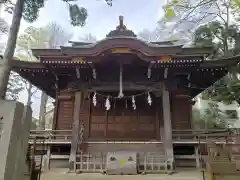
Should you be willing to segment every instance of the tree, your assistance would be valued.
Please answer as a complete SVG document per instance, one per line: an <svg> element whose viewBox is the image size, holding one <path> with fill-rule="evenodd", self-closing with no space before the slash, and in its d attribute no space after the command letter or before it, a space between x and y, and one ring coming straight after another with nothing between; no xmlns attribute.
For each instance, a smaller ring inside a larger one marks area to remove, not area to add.
<svg viewBox="0 0 240 180"><path fill-rule="evenodd" d="M0 32L5 34L6 33L8 32L9 28L8 24L7 23L4 19L0 18Z"/></svg>
<svg viewBox="0 0 240 180"><path fill-rule="evenodd" d="M81 40L88 42L95 43L97 40L97 38L93 35L90 33L89 33L85 35L84 36L79 38Z"/></svg>
<svg viewBox="0 0 240 180"><path fill-rule="evenodd" d="M202 47L205 46L213 46L215 49L215 53L210 58L229 57L238 54L240 49L240 35L238 26L236 25L239 17L239 13L240 7L238 1L230 0L199 0L195 1L181 0L171 0L165 7L165 20L171 21L175 20L176 22L172 29L176 30L180 30L179 26L182 27L184 26L185 30L188 34L193 34L191 40L194 46ZM235 69L233 69L232 73L228 75L216 83L211 87L203 93L203 98L209 98L213 100L222 101L226 103L230 103L235 100L240 104L239 91L240 87L239 84L239 80Z"/></svg>
<svg viewBox="0 0 240 180"><path fill-rule="evenodd" d="M234 124L234 123L237 119L236 117L232 118L230 123L228 116L225 111L220 110L218 104L216 103L208 103L208 104L207 108L203 109L203 111L202 113L200 109L193 109L192 113L192 117L193 123L194 128L199 129L216 129L227 128L232 125Z"/></svg>
<svg viewBox="0 0 240 180"><path fill-rule="evenodd" d="M16 73L12 72L10 72L10 75L8 84L6 94L6 98L12 100L17 100L19 98L19 94L24 88L24 87L21 80L22 80L20 76ZM7 23L4 19L0 18L0 38L9 31L9 27ZM1 48L0 46L1 52L4 48L4 47L1 43ZM0 58L2 63L3 58L2 55Z"/></svg>
<svg viewBox="0 0 240 180"><path fill-rule="evenodd" d="M45 27L45 28L47 40L46 42L46 46L52 49L56 48L67 43L70 38L71 38L72 34L67 32L65 29L56 23L54 22L50 23ZM42 91L41 98L40 110L39 114L40 128L45 129L46 119L47 108L46 107L48 99L48 97L46 93Z"/></svg>
<svg viewBox="0 0 240 180"><path fill-rule="evenodd" d="M70 33L65 29L55 22L50 22L45 28L47 31L48 37L47 43L49 48L57 48L61 45L65 45L71 38L72 37L72 33Z"/></svg>
<svg viewBox="0 0 240 180"><path fill-rule="evenodd" d="M200 47L207 46L213 47L217 50L216 55L219 57L225 57L232 56L238 54L239 50L239 39L240 33L238 27L235 25L230 25L226 28L225 25L218 21L214 21L209 23L202 25L195 31L193 41L193 45L196 46Z"/></svg>
<svg viewBox="0 0 240 180"><path fill-rule="evenodd" d="M157 27L153 30L144 29L138 33L138 37L143 40L149 42L156 42L158 41L162 42L167 41L171 41L176 44L177 43L184 43L179 41L181 39L175 34L170 34L168 30L168 27L163 24L161 24L159 23Z"/></svg>
<svg viewBox="0 0 240 180"><path fill-rule="evenodd" d="M164 6L165 13L164 20L173 24L172 31L178 31L185 32L186 35L192 35L199 26L200 25L208 23L212 21L217 21L221 23L221 25L225 27L224 29L227 30L229 26L230 21L236 21L239 16L237 10L238 9L236 3L234 3L234 0L198 0L194 1L184 0L171 0L168 4ZM226 50L225 54L228 54L226 46Z"/></svg>
<svg viewBox="0 0 240 180"><path fill-rule="evenodd" d="M17 36L19 31L20 24L22 17L27 21L29 22L33 22L37 19L39 14L39 10L43 7L46 1L42 0L17 0L15 5L10 4L10 8L6 9L13 13L13 17L11 26L6 46L6 49L4 53L2 66L0 74L0 98L4 99L8 81L11 67L10 66L10 61L12 60L16 45ZM71 23L74 26L84 26L88 15L87 11L84 7L80 7L76 4L72 4L77 0L58 0L68 4ZM104 0L108 3L107 4L111 6L112 4L112 0ZM4 0L0 3L8 3L11 1L7 0Z"/></svg>
<svg viewBox="0 0 240 180"><path fill-rule="evenodd" d="M13 100L17 100L19 98L19 94L24 88L24 83L23 85L22 79L20 75L14 72L12 72L10 73L9 82L7 88L6 95L6 99ZM3 57L1 55L0 57L0 65L2 62Z"/></svg>
<svg viewBox="0 0 240 180"><path fill-rule="evenodd" d="M18 100L19 97L19 93L23 91L24 89L24 85L22 79L20 75L14 72L12 72L10 73L9 82L7 88L6 95L6 99L13 100Z"/></svg>
<svg viewBox="0 0 240 180"><path fill-rule="evenodd" d="M42 48L46 47L47 35L47 31L43 28L37 28L30 26L18 37L17 44L17 53L18 57L22 60L33 61L37 61L37 60L32 54L30 49L33 48ZM23 80L23 83L27 92L27 105L31 106L32 102L31 100L32 100L33 95L37 92L37 88L32 85L32 84L25 80Z"/></svg>
<svg viewBox="0 0 240 180"><path fill-rule="evenodd" d="M156 29L155 31L151 31L147 29L144 29L138 33L138 37L145 41L149 42L154 41L156 41L158 36L157 35Z"/></svg>
<svg viewBox="0 0 240 180"><path fill-rule="evenodd" d="M31 26L26 29L23 34L20 35L17 42L17 49L18 55L20 55L26 59L30 61L38 61L32 54L30 50L32 48L57 48L58 46L66 44L67 41L71 38L71 34L66 31L66 30L56 23L52 22L43 27L37 28ZM46 106L48 98L47 94L43 92L41 94L41 98L39 118L39 122L40 128L44 129L45 125L45 118ZM33 87L31 83L24 81L28 95L28 103L30 106L32 97L36 91L36 88Z"/></svg>
<svg viewBox="0 0 240 180"><path fill-rule="evenodd" d="M234 25L230 25L227 27L218 21L214 21L207 24L200 26L196 31L194 35L194 39L193 44L198 47L209 46L213 46L216 50L212 57L216 58L221 57L225 57L237 55L239 52L240 47L239 44L239 37L240 35L238 27ZM211 87L204 91L202 95L203 99L211 99L215 101L221 101L228 104L232 103L234 101L240 102L240 82L235 68L235 73L234 71L218 81Z"/></svg>

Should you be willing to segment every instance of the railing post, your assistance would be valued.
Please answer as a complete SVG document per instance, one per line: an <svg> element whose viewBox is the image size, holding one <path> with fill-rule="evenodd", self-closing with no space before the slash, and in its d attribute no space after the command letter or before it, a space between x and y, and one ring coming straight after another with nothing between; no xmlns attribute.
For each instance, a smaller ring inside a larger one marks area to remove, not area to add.
<svg viewBox="0 0 240 180"><path fill-rule="evenodd" d="M196 164L196 168L200 168L200 163L199 152L199 148L197 144L195 147L195 154Z"/></svg>
<svg viewBox="0 0 240 180"><path fill-rule="evenodd" d="M45 163L46 161L46 170L50 170L50 166L51 152L51 147L49 144L47 147L46 159Z"/></svg>
<svg viewBox="0 0 240 180"><path fill-rule="evenodd" d="M144 153L144 170L146 174L147 168L147 153Z"/></svg>

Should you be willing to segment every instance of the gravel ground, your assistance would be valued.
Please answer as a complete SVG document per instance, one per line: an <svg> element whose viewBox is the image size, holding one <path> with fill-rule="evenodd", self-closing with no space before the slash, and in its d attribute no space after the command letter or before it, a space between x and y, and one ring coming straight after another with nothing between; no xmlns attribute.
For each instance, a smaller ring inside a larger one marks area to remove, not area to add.
<svg viewBox="0 0 240 180"><path fill-rule="evenodd" d="M124 176L118 175L103 175L96 173L86 173L82 174L66 173L68 169L54 169L56 170L52 170L49 172L42 173L41 178L41 180L80 180L78 179L85 180L119 180L117 179L126 180L202 180L202 176L201 172L194 170L188 170L179 171L179 172L172 175L158 174L137 175L122 175Z"/></svg>

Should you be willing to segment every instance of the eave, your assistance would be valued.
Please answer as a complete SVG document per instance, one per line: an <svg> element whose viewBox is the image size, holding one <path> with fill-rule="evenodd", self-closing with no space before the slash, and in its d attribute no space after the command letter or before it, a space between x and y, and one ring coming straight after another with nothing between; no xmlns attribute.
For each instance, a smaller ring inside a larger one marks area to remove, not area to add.
<svg viewBox="0 0 240 180"><path fill-rule="evenodd" d="M54 76L51 71L49 71L47 67L46 68L44 64L37 62L30 62L26 61L12 60L11 63L11 67L13 71L17 73L22 77L27 80L32 84L41 90L45 92L50 96L54 98L55 98L55 92L56 92L54 84L55 84L56 80Z"/></svg>
<svg viewBox="0 0 240 180"><path fill-rule="evenodd" d="M205 61L202 63L201 63L197 73L193 81L196 82L195 85L190 88L187 88L191 90L191 96L194 97L201 93L203 91L210 87L217 81L224 77L228 72L231 72L232 68L234 68L239 65L240 60L240 56L233 56L235 57L225 58L218 60L217 59ZM197 74L198 72L198 76Z"/></svg>
<svg viewBox="0 0 240 180"><path fill-rule="evenodd" d="M199 63L194 63L190 64L186 62L181 64L175 65L164 63L166 64L159 64L159 67L155 70L162 75L165 68L170 68L169 73L174 73L175 69L179 72L187 73L191 74L191 86L186 86L183 88L190 92L190 96L194 97L210 86L215 82L220 79L224 76L229 72L231 68L236 67L240 59L240 56L239 56L218 60L211 60ZM54 98L56 95L56 89L55 85L57 82L56 75L60 78L65 75L70 75L69 78L63 82L70 80L69 81L76 79L76 75L75 68L83 66L79 71L87 71L91 73L89 66L72 64L68 65L60 65L56 64L52 66L48 64L45 64L37 62L26 62L17 60L13 60L11 64L12 70L20 74L24 78L37 87L45 92L50 96ZM98 82L101 83L101 81Z"/></svg>

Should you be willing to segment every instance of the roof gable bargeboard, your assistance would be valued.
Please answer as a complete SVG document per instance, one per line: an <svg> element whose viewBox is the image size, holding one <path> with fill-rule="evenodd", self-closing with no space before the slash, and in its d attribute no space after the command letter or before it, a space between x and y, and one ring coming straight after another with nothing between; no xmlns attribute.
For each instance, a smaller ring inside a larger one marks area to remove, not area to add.
<svg viewBox="0 0 240 180"><path fill-rule="evenodd" d="M92 56L101 56L105 52L111 50L123 48L128 49L134 53L139 53L145 56L153 57L167 55L176 55L183 56L200 55L202 56L211 54L214 50L211 48L185 48L181 46L165 45L159 45L155 44L147 43L141 40L134 38L116 37L118 38L111 38L103 40L95 44L87 45L76 47L67 46L62 46L61 49L32 49L34 56L42 58L49 56L53 57L55 56L59 57L60 56L64 57L85 56L87 57Z"/></svg>

